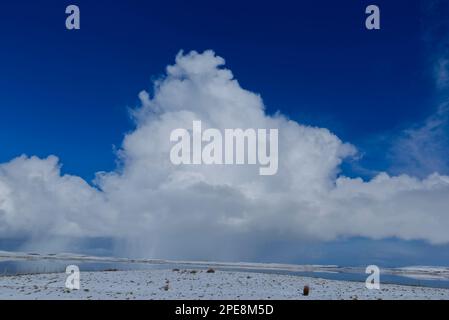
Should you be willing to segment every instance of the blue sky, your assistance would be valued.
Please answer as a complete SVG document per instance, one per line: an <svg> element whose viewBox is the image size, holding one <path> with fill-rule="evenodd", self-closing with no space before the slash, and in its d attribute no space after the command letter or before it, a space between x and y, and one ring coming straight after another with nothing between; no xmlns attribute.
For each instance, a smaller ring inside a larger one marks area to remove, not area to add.
<svg viewBox="0 0 449 320"><path fill-rule="evenodd" d="M80 31L70 32L64 29L66 1L17 1L2 4L0 27L3 48L0 53L1 78L0 161L6 161L23 153L44 156L57 153L64 165L64 170L90 180L96 171L113 169L115 165L112 145L120 145L124 133L133 128L126 108L138 105L136 95L140 90L151 88L151 80L164 72L165 67L180 49L202 51L210 48L227 59L227 64L243 87L261 94L270 113L279 110L300 122L328 128L342 139L361 147L369 159L371 151L366 143L377 136L397 130L406 125L420 121L435 111L434 79L423 34L422 4L418 1L377 1L381 9L382 29L378 31L367 31L364 26L364 9L369 1L355 1L351 6L332 1L251 2L231 1L224 3L205 1L159 3L148 1L76 1L81 10L82 26ZM388 159L376 158L376 163L367 163L371 170L388 169Z"/></svg>
<svg viewBox="0 0 449 320"><path fill-rule="evenodd" d="M17 1L2 4L0 8L0 164L23 154L40 156L57 155L63 165L61 172L79 176L90 182L98 171L113 171L116 167L115 147L120 147L125 134L135 129L128 110L139 105L137 94L143 89L151 91L153 81L164 75L166 66L173 63L175 55L180 51L212 49L223 58L243 88L261 94L269 115L278 111L302 124L327 128L341 139L355 145L363 157L345 162L342 167L343 174L369 179L382 170L392 174L407 173L422 177L435 171L448 175L447 147L448 129L442 125L437 131L422 129L432 119L440 120L447 116L445 111L437 113L446 96L445 88L438 87L435 74L435 60L447 54L447 6L430 10L428 1L350 1L267 1L163 1ZM405 255L392 263L430 262L435 263L449 263L446 258L433 259L449 250L446 245L436 247L423 242L410 242L394 239L371 243L384 263L399 251ZM358 261L353 253L366 245L366 239L350 241L349 250L346 239L316 250L324 252L312 262L329 262L333 259ZM81 30L69 31L65 29L65 6L76 3L81 9ZM365 7L375 3L381 8L381 30L369 31L365 28ZM431 147L424 160L400 146L416 143L408 137L419 132L419 143ZM401 250L391 252L385 248L389 246L401 247ZM283 257L268 255L275 261ZM361 253L363 262L370 260ZM429 257L429 248L436 253Z"/></svg>

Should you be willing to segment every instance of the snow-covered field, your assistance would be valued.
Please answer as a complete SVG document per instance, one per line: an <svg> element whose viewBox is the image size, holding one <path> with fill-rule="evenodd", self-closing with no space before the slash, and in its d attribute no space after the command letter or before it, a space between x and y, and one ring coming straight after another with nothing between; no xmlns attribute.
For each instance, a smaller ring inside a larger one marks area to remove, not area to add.
<svg viewBox="0 0 449 320"><path fill-rule="evenodd" d="M363 282L352 282L265 273L222 271L218 270L213 273L207 273L206 270L185 269L175 270L166 269L162 270L105 271L101 272L81 272L80 290L69 290L65 288L66 273L56 273L13 276L0 276L0 299L449 299L449 289L441 289L383 284L380 290L367 290ZM302 296L304 285L310 286L310 296Z"/></svg>
<svg viewBox="0 0 449 320"><path fill-rule="evenodd" d="M335 265L305 265L266 263L232 262L194 261L187 261L156 259L136 259L80 255L69 253L47 254L0 251L0 263L4 261L43 261L52 262L71 261L77 263L118 263L141 264L156 266L161 266L176 265L193 268L198 267L211 267L223 269L230 269L234 268L252 270L257 270L299 272L316 272L339 273L365 273L365 269L358 267L342 267ZM417 279L437 279L449 281L449 267L421 266L409 266L411 267L391 268L381 268L382 275L397 275Z"/></svg>
<svg viewBox="0 0 449 320"><path fill-rule="evenodd" d="M387 284L381 284L381 290L367 290L364 282L325 279L288 274L288 272L311 272L318 276L322 273L349 274L353 273L364 274L364 268L342 267L331 265L302 265L259 263L239 263L188 261L176 261L153 259L133 259L90 256L70 254L49 254L6 252L0 250L0 264L7 262L23 263L44 262L52 266L60 264L109 263L113 266L117 265L121 271L81 271L81 290L69 290L65 288L66 273L40 273L29 270L32 274L0 276L0 299L442 299L449 300L449 289L442 289L426 287ZM418 279L437 279L445 281L449 279L449 267L414 266L399 268L381 269L382 275L398 275L404 277ZM306 285L310 287L310 296L302 296L303 289ZM206 273L207 268L213 268L216 272ZM130 269L120 269L128 265Z"/></svg>

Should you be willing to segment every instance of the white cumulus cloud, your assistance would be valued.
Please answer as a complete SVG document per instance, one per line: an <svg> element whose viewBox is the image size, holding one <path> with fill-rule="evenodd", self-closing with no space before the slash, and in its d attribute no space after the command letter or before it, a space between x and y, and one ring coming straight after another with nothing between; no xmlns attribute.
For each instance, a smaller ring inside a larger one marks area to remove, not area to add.
<svg viewBox="0 0 449 320"><path fill-rule="evenodd" d="M30 233L34 236L111 237L120 240L128 254L159 257L217 259L239 259L261 253L271 243L280 241L293 251L302 240L333 240L343 237L361 236L376 239L395 237L403 239L421 239L434 243L449 243L449 177L435 173L423 179L407 175L390 176L384 172L369 181L341 176L338 169L345 158L356 155L356 147L342 141L327 129L308 126L289 119L280 113L267 115L262 99L259 95L242 88L231 72L223 67L225 60L211 51L200 53L177 54L175 65L168 66L166 76L156 82L152 95L144 91L139 94L141 106L132 112L137 128L126 136L119 152L120 167L112 172L99 173L93 187L78 177L60 174L58 159L52 156L45 159L21 157L0 165L0 233L7 238ZM177 128L191 128L193 120L201 120L204 128L262 128L279 130L279 169L275 176L260 176L255 165L195 165L175 166L170 161L170 132Z"/></svg>

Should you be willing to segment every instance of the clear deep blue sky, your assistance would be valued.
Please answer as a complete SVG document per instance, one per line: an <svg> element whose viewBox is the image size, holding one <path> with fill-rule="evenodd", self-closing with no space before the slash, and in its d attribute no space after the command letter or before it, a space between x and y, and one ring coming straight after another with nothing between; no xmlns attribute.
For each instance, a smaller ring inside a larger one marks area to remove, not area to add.
<svg viewBox="0 0 449 320"><path fill-rule="evenodd" d="M137 106L139 90L151 88L152 79L162 74L180 49L202 51L210 48L226 59L227 64L243 87L261 94L269 112L281 111L299 122L328 128L344 140L352 143L377 160L365 163L370 169L381 170L388 168L388 160L381 156L385 150L370 149L368 141L377 136L423 119L434 111L434 83L426 47L423 40L422 9L419 1L256 1L72 1L3 1L0 7L0 163L22 154L45 156L53 153L61 158L64 172L79 175L90 181L95 172L112 170L115 165L112 145L119 146L126 131L133 130L127 108ZM367 31L364 26L366 5L376 3L381 7L381 31ZM75 3L81 8L81 31L65 30L65 7Z"/></svg>

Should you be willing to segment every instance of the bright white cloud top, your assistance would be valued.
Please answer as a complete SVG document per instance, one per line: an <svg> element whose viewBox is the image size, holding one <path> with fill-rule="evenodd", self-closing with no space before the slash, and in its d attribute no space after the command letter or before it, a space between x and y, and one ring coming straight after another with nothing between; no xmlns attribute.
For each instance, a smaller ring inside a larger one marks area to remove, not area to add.
<svg viewBox="0 0 449 320"><path fill-rule="evenodd" d="M155 83L154 95L140 92L141 107L133 111L137 129L127 135L118 154L120 165L116 171L98 174L94 187L77 176L61 175L59 160L53 156L43 159L23 156L0 165L0 234L5 237L29 236L44 247L65 245L46 242L53 237L111 237L126 243L126 251L154 257L229 258L241 257L246 252L258 252L271 242L281 241L293 249L303 239L332 240L342 237L361 236L376 239L395 237L407 240L420 239L435 243L449 243L449 177L435 173L423 179L405 175L393 176L383 173L369 181L339 176L339 168L344 159L356 155L356 149L327 130L297 123L280 114L266 115L261 96L242 88L229 70L223 68L224 60L210 51L177 54L175 65L168 66L166 76ZM279 169L275 176L259 176L258 166L242 165L198 165L174 166L170 160L170 133L177 128L190 128L193 120L201 120L204 128L270 128L279 130Z"/></svg>

